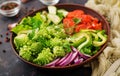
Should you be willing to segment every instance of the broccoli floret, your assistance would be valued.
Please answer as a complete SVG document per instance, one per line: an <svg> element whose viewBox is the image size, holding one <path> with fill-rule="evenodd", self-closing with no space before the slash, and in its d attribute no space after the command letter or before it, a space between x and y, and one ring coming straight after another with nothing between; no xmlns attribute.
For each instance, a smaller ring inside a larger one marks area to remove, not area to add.
<svg viewBox="0 0 120 76"><path fill-rule="evenodd" d="M32 54L30 50L30 46L25 46L22 48L20 48L19 55L23 58L29 61L31 61L33 59Z"/></svg>
<svg viewBox="0 0 120 76"><path fill-rule="evenodd" d="M53 52L56 57L63 57L65 55L65 51L62 46L56 46L53 48Z"/></svg>
<svg viewBox="0 0 120 76"><path fill-rule="evenodd" d="M26 45L26 44L29 40L29 39L26 34L21 34L17 35L14 39L15 47L16 45L17 49L21 49L19 48L24 46L22 45Z"/></svg>
<svg viewBox="0 0 120 76"><path fill-rule="evenodd" d="M54 54L52 54L49 48L44 48L41 53L39 53L37 58L33 60L33 62L40 65L44 65L49 63L54 60Z"/></svg>

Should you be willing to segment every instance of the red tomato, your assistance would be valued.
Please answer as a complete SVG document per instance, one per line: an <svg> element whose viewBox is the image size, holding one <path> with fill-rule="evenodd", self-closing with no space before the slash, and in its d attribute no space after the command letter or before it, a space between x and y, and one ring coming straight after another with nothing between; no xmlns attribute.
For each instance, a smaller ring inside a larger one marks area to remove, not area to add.
<svg viewBox="0 0 120 76"><path fill-rule="evenodd" d="M88 23L92 22L91 16L87 15L82 15L82 21L83 23L87 23L90 22Z"/></svg>
<svg viewBox="0 0 120 76"><path fill-rule="evenodd" d="M63 20L64 28L68 28L74 26L75 24L75 23L72 18L66 18Z"/></svg>
<svg viewBox="0 0 120 76"><path fill-rule="evenodd" d="M92 25L88 23L89 24L80 24L76 26L75 31L76 32L78 32L83 29L94 29Z"/></svg>
<svg viewBox="0 0 120 76"><path fill-rule="evenodd" d="M92 25L90 24L92 23L87 23L86 25L86 29L94 29Z"/></svg>
<svg viewBox="0 0 120 76"><path fill-rule="evenodd" d="M96 30L102 30L102 26L101 23L92 23L93 28Z"/></svg>
<svg viewBox="0 0 120 76"><path fill-rule="evenodd" d="M82 29L91 29L98 30L102 30L102 25L98 20L98 19L93 17L90 15L86 14L81 10L75 10L73 11L68 13L67 17L63 20L64 28L68 34L69 33L72 34L74 32L78 32ZM82 20L77 24L75 24L74 19L76 18Z"/></svg>
<svg viewBox="0 0 120 76"><path fill-rule="evenodd" d="M76 18L82 17L80 16L84 14L85 13L81 10L75 10L73 11L68 13L67 17L75 18L78 17Z"/></svg>
<svg viewBox="0 0 120 76"><path fill-rule="evenodd" d="M98 20L99 19L95 18L92 17L93 22L98 23Z"/></svg>
<svg viewBox="0 0 120 76"><path fill-rule="evenodd" d="M75 32L78 32L82 29L86 29L86 25L84 24L79 24L81 25L77 25L75 28Z"/></svg>

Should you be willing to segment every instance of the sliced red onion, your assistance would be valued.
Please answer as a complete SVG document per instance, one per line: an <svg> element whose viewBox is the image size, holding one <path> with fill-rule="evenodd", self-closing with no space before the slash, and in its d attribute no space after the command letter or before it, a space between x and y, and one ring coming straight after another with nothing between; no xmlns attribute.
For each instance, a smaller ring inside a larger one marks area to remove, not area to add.
<svg viewBox="0 0 120 76"><path fill-rule="evenodd" d="M78 50L74 47L72 45L71 47L72 51L76 52L77 51L79 52L79 56L85 59L87 59L91 57L90 55L83 54Z"/></svg>
<svg viewBox="0 0 120 76"><path fill-rule="evenodd" d="M85 59L85 60L91 57L92 56L85 54L81 54L83 53L79 52L79 56Z"/></svg>
<svg viewBox="0 0 120 76"><path fill-rule="evenodd" d="M60 66L60 67L68 65L72 63L74 64L78 64L91 57L91 56L84 54L82 54L79 50L78 51L75 47L71 46L72 52L71 52L67 54L62 58L61 59L59 58L55 60L50 63L45 65L47 67L53 67Z"/></svg>
<svg viewBox="0 0 120 76"><path fill-rule="evenodd" d="M74 64L79 64L85 60L82 58L78 59L80 58L76 58L74 61Z"/></svg>
<svg viewBox="0 0 120 76"><path fill-rule="evenodd" d="M75 47L71 46L72 51L74 52L78 51Z"/></svg>
<svg viewBox="0 0 120 76"><path fill-rule="evenodd" d="M59 58L53 61L48 64L44 65L47 67L54 67L56 63L61 59Z"/></svg>
<svg viewBox="0 0 120 76"><path fill-rule="evenodd" d="M58 65L61 66L65 66L65 65L70 59L73 53L72 51L71 53L68 53L70 54L66 57L67 58L63 60L65 61L63 61Z"/></svg>
<svg viewBox="0 0 120 76"><path fill-rule="evenodd" d="M70 54L69 52L68 54L67 54L61 59L55 64L58 65L66 59Z"/></svg>
<svg viewBox="0 0 120 76"><path fill-rule="evenodd" d="M69 64L78 56L78 52L71 52L69 56L62 62L58 65L60 66L65 66Z"/></svg>
<svg viewBox="0 0 120 76"><path fill-rule="evenodd" d="M78 61L79 60L79 56L78 56L74 59L74 63Z"/></svg>

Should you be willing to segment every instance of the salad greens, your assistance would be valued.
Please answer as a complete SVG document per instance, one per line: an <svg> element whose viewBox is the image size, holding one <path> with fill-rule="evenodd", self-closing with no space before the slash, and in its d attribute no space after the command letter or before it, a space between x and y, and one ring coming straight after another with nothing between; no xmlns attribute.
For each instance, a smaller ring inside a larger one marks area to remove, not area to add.
<svg viewBox="0 0 120 76"><path fill-rule="evenodd" d="M65 10L61 9L57 9L57 8L53 6L49 6L48 8L48 12L46 11L39 12L35 15L32 17L29 16L22 19L22 21L14 28L12 30L16 35L14 39L14 43L18 51L20 56L25 59L31 62L41 65L45 65L55 60L55 59L64 57L69 53L73 54L75 53L71 53L71 46L72 46L78 49L80 53L91 55L91 56L94 55L107 40L107 35L106 35L104 30L99 31L97 30L82 30L78 33L71 35L66 34L66 33L63 26L62 19L66 16L68 12ZM76 23L79 23L81 21L76 19L75 18ZM77 55L78 51L74 54ZM71 58L73 58L73 59L77 56ZM68 61L71 62L73 61Z"/></svg>

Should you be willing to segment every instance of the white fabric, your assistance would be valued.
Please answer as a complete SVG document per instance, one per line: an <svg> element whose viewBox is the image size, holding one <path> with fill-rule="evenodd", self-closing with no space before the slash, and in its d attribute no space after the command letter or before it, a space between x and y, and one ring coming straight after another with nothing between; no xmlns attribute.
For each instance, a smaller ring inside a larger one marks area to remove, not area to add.
<svg viewBox="0 0 120 76"><path fill-rule="evenodd" d="M88 0L88 2L84 5L91 8L97 11L101 14L105 16L107 19L108 20L109 20L111 28L110 41L108 44L108 45L103 52L98 58L98 60L96 60L91 63L92 71L92 76L120 76L120 67L119 67L114 71L110 73L108 74L110 75L104 75L115 61L118 59L120 59L120 0ZM117 66L116 64L115 66Z"/></svg>

